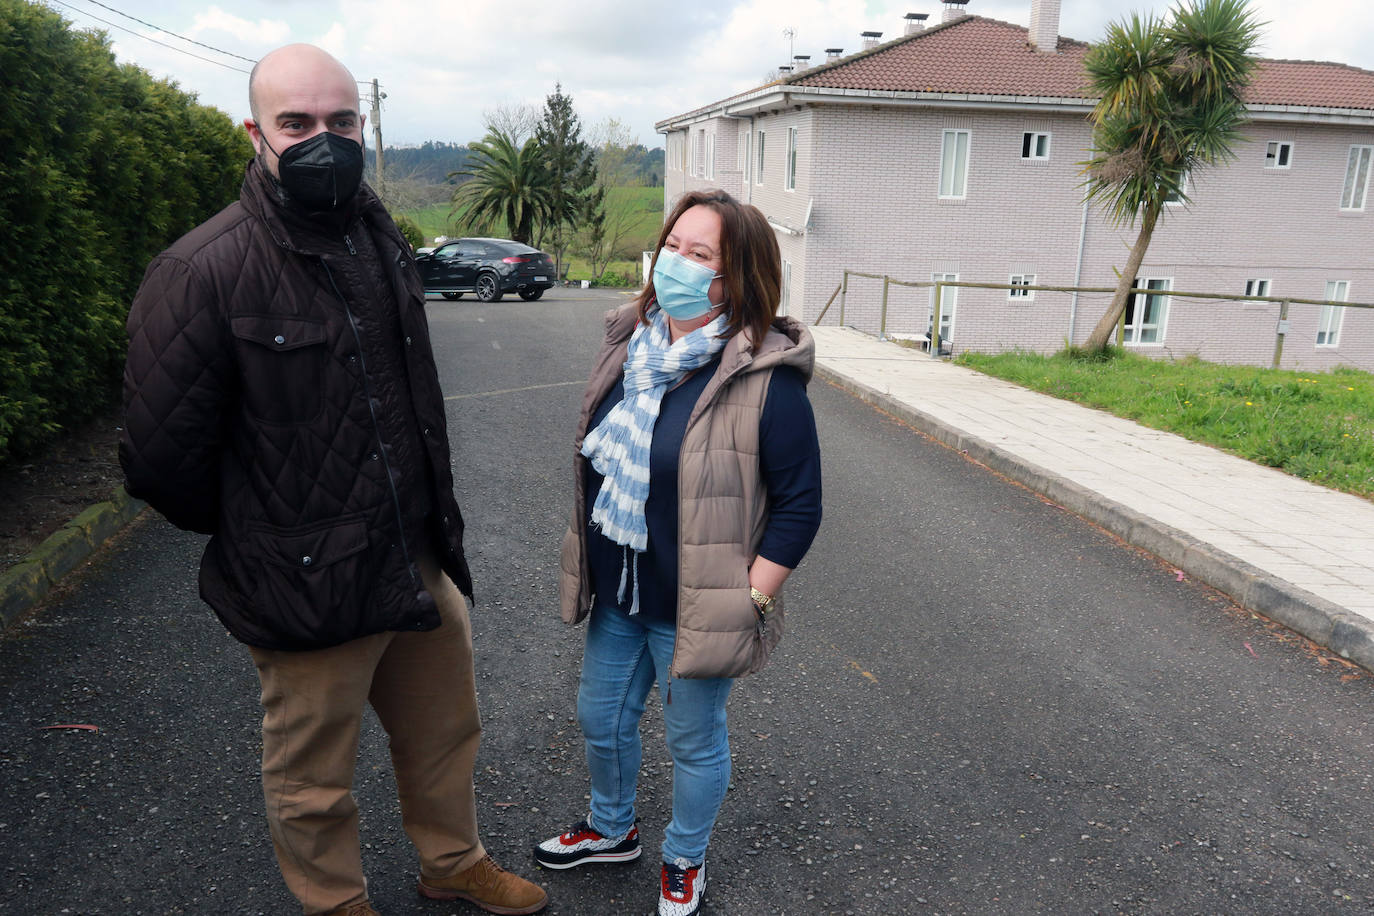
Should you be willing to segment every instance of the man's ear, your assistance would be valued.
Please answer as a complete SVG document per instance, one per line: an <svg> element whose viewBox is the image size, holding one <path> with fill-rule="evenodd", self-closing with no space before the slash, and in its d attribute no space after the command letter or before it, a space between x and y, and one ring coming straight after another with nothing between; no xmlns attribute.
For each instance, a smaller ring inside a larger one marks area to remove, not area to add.
<svg viewBox="0 0 1374 916"><path fill-rule="evenodd" d="M262 152L261 145L261 132L258 124L255 119L247 118L242 122L254 146L256 152L260 154Z"/></svg>

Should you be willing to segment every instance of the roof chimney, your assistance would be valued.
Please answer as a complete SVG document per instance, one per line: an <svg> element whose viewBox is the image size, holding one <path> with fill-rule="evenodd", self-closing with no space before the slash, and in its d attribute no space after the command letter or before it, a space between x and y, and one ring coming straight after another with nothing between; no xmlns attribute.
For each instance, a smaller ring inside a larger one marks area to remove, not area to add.
<svg viewBox="0 0 1374 916"><path fill-rule="evenodd" d="M827 63L833 62L843 56L843 48L827 48L825 50Z"/></svg>
<svg viewBox="0 0 1374 916"><path fill-rule="evenodd" d="M906 22L904 34L909 35L922 31L925 27L925 21L928 17L928 14L922 13L907 13L904 18Z"/></svg>
<svg viewBox="0 0 1374 916"><path fill-rule="evenodd" d="M955 19L968 14L964 8L969 0L943 0L944 4L944 9L941 20L943 23L949 22Z"/></svg>
<svg viewBox="0 0 1374 916"><path fill-rule="evenodd" d="M880 31L866 31L861 33L864 50L870 49L878 45L883 33Z"/></svg>
<svg viewBox="0 0 1374 916"><path fill-rule="evenodd" d="M1060 0L1032 0L1028 42L1035 51L1046 53L1056 53L1057 49L1060 8Z"/></svg>
<svg viewBox="0 0 1374 916"><path fill-rule="evenodd" d="M778 66L778 70L780 77L784 77L790 74L793 68L789 65L783 65L779 67Z"/></svg>
<svg viewBox="0 0 1374 916"><path fill-rule="evenodd" d="M810 55L794 55L793 60L793 68L794 72L800 72L809 68Z"/></svg>

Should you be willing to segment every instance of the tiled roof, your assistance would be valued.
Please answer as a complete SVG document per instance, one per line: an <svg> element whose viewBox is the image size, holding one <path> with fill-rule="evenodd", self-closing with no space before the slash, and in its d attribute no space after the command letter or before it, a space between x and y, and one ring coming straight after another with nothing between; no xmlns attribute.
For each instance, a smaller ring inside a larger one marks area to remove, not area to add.
<svg viewBox="0 0 1374 916"><path fill-rule="evenodd" d="M828 65L791 77L789 84L831 88L1008 95L1028 97L1086 97L1082 61L1088 45L1060 37L1057 54L1038 53L1027 45L1028 29L978 16L967 16Z"/></svg>
<svg viewBox="0 0 1374 916"><path fill-rule="evenodd" d="M1081 64L1090 46L1083 42L1060 37L1055 54L1038 53L1029 46L1027 28L978 16L966 16L829 64L820 65L784 81L792 85L861 90L878 90L1014 96L1029 98L1090 98ZM1336 63L1302 61L1262 60L1245 95L1247 103L1374 110L1374 72Z"/></svg>
<svg viewBox="0 0 1374 916"><path fill-rule="evenodd" d="M1264 59L1260 64L1245 94L1247 103L1374 110L1374 72L1339 63Z"/></svg>

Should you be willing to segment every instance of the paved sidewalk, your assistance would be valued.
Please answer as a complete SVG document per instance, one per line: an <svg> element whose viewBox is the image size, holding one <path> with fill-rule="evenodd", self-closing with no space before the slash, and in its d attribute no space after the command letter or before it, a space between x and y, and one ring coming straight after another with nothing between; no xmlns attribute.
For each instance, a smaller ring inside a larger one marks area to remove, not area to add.
<svg viewBox="0 0 1374 916"><path fill-rule="evenodd" d="M1240 605L1274 619L1374 671L1374 503L1316 485L1173 435L1016 386L843 327L815 327L818 374L993 468L1233 597Z"/></svg>

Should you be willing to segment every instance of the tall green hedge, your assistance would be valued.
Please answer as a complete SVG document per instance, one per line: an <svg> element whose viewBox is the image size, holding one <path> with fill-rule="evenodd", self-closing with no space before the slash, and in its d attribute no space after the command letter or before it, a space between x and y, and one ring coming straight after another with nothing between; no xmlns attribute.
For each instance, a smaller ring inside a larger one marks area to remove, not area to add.
<svg viewBox="0 0 1374 916"><path fill-rule="evenodd" d="M171 242L234 199L252 149L245 132L221 111L198 104L194 96L133 66L116 63L105 34L77 31L50 8L23 0L0 0L0 69L7 87L0 94L0 319L0 465L31 453L59 432L109 404L118 388L125 346L124 321L147 262Z"/></svg>

